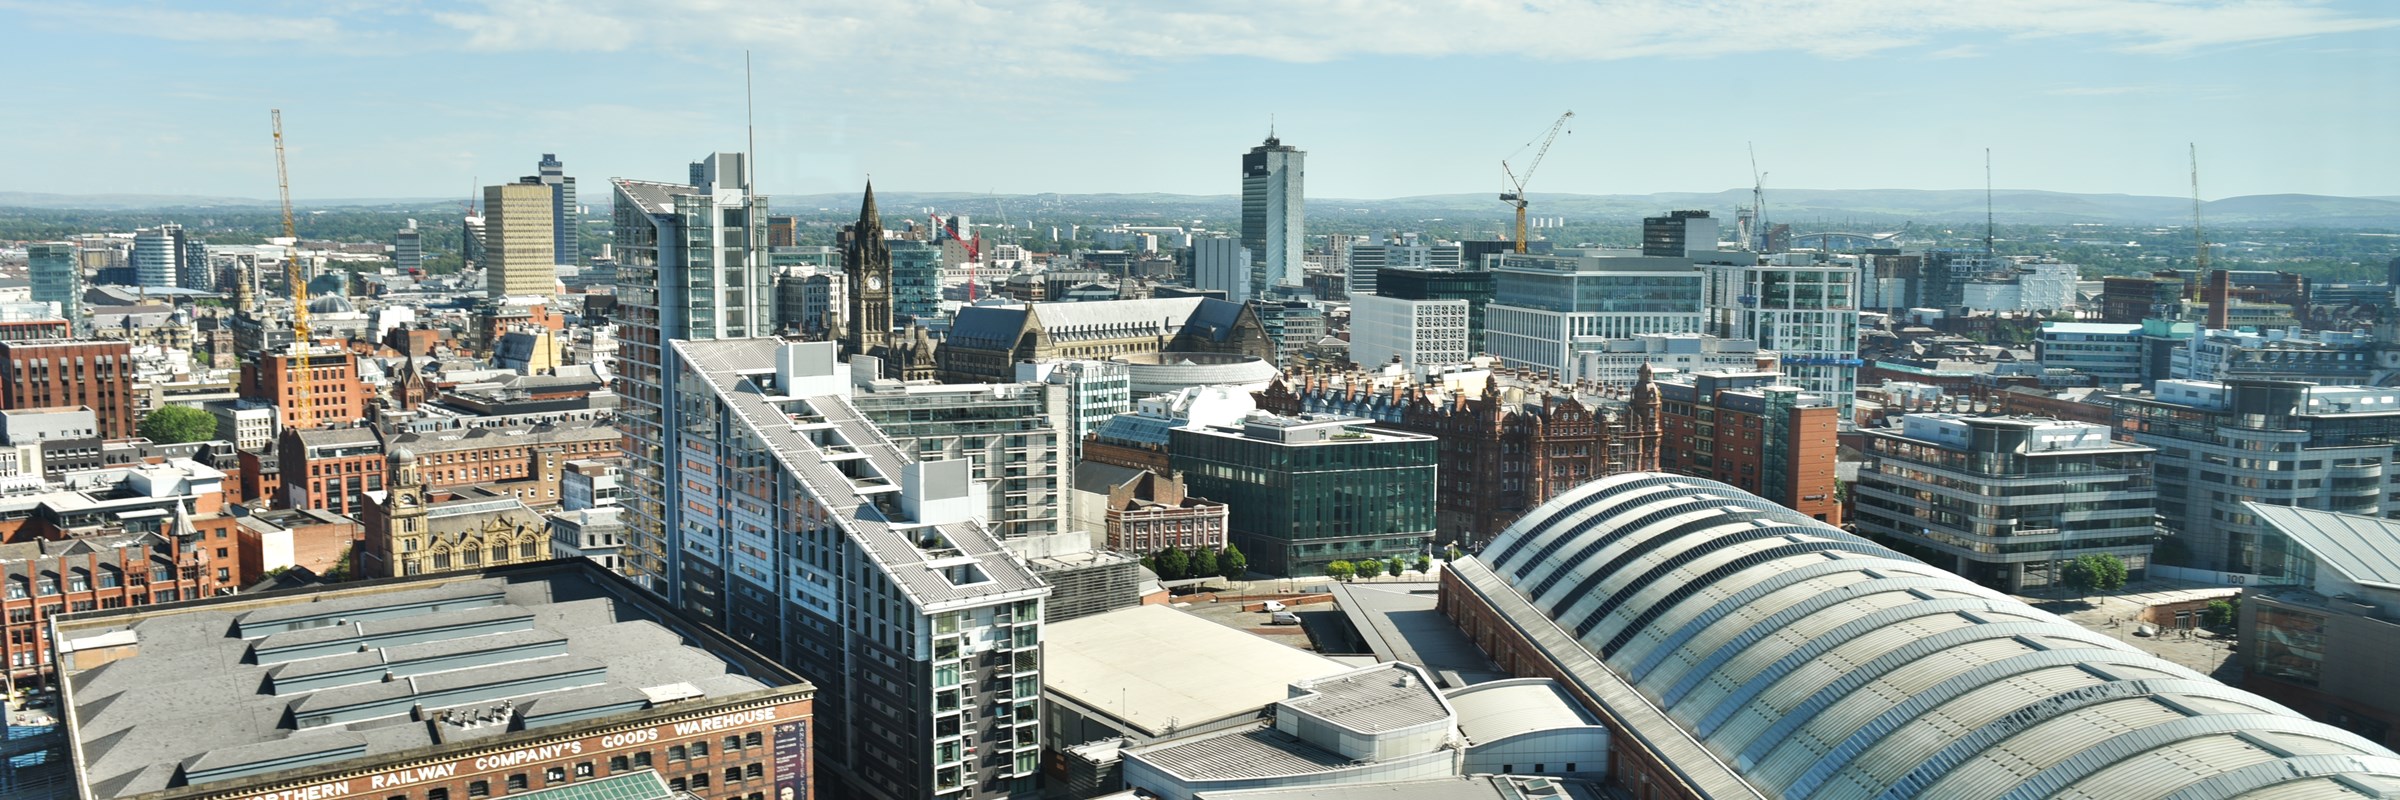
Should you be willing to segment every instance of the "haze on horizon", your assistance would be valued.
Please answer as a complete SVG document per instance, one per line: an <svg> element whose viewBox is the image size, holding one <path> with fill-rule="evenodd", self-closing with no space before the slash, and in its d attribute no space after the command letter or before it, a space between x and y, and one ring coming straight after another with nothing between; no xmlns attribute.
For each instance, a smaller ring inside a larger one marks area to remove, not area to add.
<svg viewBox="0 0 2400 800"><path fill-rule="evenodd" d="M1235 194L1238 154L1275 130L1309 154L1309 195L1365 199L1499 190L1498 160L1518 153L1564 109L1579 112L1530 187L1537 193L1711 192L1752 183L1745 143L1754 143L1769 189L1953 189L1981 187L1987 146L1999 188L2160 195L2188 193L2187 141L2199 144L2206 198L2269 193L2400 196L2400 153L2387 145L2400 124L2400 9L2366 0L1993 0L1971 4L1844 0L1537 0L1527 3L1356 3L1205 0L1160 13L1089 0L719 3L706 0L357 3L0 2L15 88L10 125L0 127L0 190L73 194L171 194L263 198L275 194L267 109L284 108L296 197L447 197L530 173L541 153L557 153L580 180L681 178L686 163L714 150L743 150L743 49L753 50L760 189L782 195L853 192L868 172L888 191Z"/></svg>

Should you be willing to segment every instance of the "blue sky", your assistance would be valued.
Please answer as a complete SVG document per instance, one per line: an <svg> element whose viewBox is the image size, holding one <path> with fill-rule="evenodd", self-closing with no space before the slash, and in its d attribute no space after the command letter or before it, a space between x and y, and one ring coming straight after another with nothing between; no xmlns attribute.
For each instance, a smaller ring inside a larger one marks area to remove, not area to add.
<svg viewBox="0 0 2400 800"><path fill-rule="evenodd" d="M1754 143L1770 188L1977 188L1989 146L1999 187L2170 195L2188 193L2185 142L2199 143L2207 198L2276 192L2400 196L2400 3L2224 0L1188 0L1159 3L1092 0L625 0L221 2L0 0L1 63L13 77L0 134L0 191L273 196L268 108L284 108L297 197L452 196L531 172L540 153L557 152L580 180L681 178L684 164L710 151L743 148L743 50L755 52L758 156L764 191L787 194L851 191L868 172L887 189L924 191L1236 193L1237 155L1264 136L1271 116L1285 141L1308 150L1311 196L1367 198L1498 190L1499 164L1566 110L1579 114L1531 186L1541 192L1717 191L1750 183L1745 143Z"/></svg>

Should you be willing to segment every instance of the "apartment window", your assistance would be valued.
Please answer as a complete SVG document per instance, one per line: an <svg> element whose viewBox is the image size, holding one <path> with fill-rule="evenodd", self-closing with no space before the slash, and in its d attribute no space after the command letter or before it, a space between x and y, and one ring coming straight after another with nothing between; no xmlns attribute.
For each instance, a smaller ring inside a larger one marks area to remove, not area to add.
<svg viewBox="0 0 2400 800"><path fill-rule="evenodd" d="M490 789L488 781L479 780L470 783L467 792L468 798L484 798L490 796Z"/></svg>
<svg viewBox="0 0 2400 800"><path fill-rule="evenodd" d="M690 755L695 758L706 757L709 753L709 745L705 742L695 742L690 747Z"/></svg>
<svg viewBox="0 0 2400 800"><path fill-rule="evenodd" d="M755 762L747 765L744 769L744 775L746 779L758 779L763 777L763 764Z"/></svg>
<svg viewBox="0 0 2400 800"><path fill-rule="evenodd" d="M447 788L433 788L427 790L426 800L449 800L449 793Z"/></svg>
<svg viewBox="0 0 2400 800"><path fill-rule="evenodd" d="M609 764L609 768L612 774L622 773L629 770L629 760L623 756L611 757Z"/></svg>
<svg viewBox="0 0 2400 800"><path fill-rule="evenodd" d="M508 790L512 792L518 791L522 791L528 788L529 782L525 773L511 774L506 780Z"/></svg>
<svg viewBox="0 0 2400 800"><path fill-rule="evenodd" d="M633 758L635 767L640 768L649 768L654 763L650 752L644 751L635 754Z"/></svg>
<svg viewBox="0 0 2400 800"><path fill-rule="evenodd" d="M48 573L42 573L38 579L38 593L45 596L60 594L56 574Z"/></svg>
<svg viewBox="0 0 2400 800"><path fill-rule="evenodd" d="M684 761L688 759L688 749L680 744L669 748L667 756L667 760L671 763Z"/></svg>
<svg viewBox="0 0 2400 800"><path fill-rule="evenodd" d="M748 733L744 738L744 747L757 747L761 746L763 740L761 734L756 732Z"/></svg>
<svg viewBox="0 0 2400 800"><path fill-rule="evenodd" d="M590 762L581 762L575 765L575 774L577 778L591 777L595 774L594 769L594 765Z"/></svg>
<svg viewBox="0 0 2400 800"><path fill-rule="evenodd" d="M690 782L693 789L698 789L707 788L710 784L710 775L704 771L691 776Z"/></svg>
<svg viewBox="0 0 2400 800"><path fill-rule="evenodd" d="M72 571L69 576L69 591L76 592L90 591L90 580L87 572L79 568ZM221 550L218 557L224 557Z"/></svg>
<svg viewBox="0 0 2400 800"><path fill-rule="evenodd" d="M737 767L729 767L724 770L724 782L729 783L738 782L741 778L741 770Z"/></svg>
<svg viewBox="0 0 2400 800"><path fill-rule="evenodd" d="M742 745L739 737L733 737L729 736L722 741L722 750L729 752L739 749Z"/></svg>
<svg viewBox="0 0 2400 800"><path fill-rule="evenodd" d="M555 767L550 767L545 772L545 785L554 784L566 780L566 772L563 768Z"/></svg>

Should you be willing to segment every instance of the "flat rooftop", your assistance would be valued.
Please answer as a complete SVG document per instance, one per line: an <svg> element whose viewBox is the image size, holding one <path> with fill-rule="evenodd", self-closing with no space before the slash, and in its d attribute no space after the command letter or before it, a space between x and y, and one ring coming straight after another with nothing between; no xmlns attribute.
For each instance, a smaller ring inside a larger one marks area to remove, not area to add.
<svg viewBox="0 0 2400 800"><path fill-rule="evenodd" d="M61 622L58 635L70 735L92 797L121 797L302 769L320 772L350 762L379 763L443 745L517 737L538 729L637 714L667 702L718 701L804 684L798 677L722 638L674 619L628 583L577 559L420 578L367 582L335 588L236 596L83 615Z"/></svg>
<svg viewBox="0 0 2400 800"><path fill-rule="evenodd" d="M1456 625L1436 609L1439 583L1429 582L1397 582L1333 583L1332 588L1337 604L1353 632L1377 661L1400 661L1424 667L1444 687L1457 688L1511 677L1497 666Z"/></svg>
<svg viewBox="0 0 2400 800"><path fill-rule="evenodd" d="M1228 717L1247 715L1290 696L1290 684L1340 674L1352 668L1340 662L1160 605L1145 605L1048 625L1044 633L1046 663L1043 675L1045 692L1063 697L1152 737L1163 736L1171 725L1187 730Z"/></svg>

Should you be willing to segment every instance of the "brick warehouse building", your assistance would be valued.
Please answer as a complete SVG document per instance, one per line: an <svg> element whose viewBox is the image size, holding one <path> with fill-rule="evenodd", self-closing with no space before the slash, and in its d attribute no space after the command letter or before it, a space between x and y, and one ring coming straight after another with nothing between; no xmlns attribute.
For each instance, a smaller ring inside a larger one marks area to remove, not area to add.
<svg viewBox="0 0 2400 800"><path fill-rule="evenodd" d="M6 639L0 642L0 652L7 664L7 682L10 688L49 684L52 643L48 635L53 616L141 606L209 597L230 583L217 580L209 548L201 546L197 532L178 536L140 530L60 540L48 539L0 544L0 613L6 614Z"/></svg>
<svg viewBox="0 0 2400 800"><path fill-rule="evenodd" d="M472 428L400 434L387 441L387 451L406 449L417 455L425 488L436 492L485 485L503 493L513 494L532 507L557 506L565 462L578 460L616 458L620 453L622 435L612 426L587 422L572 422L493 428Z"/></svg>
<svg viewBox="0 0 2400 800"><path fill-rule="evenodd" d="M282 411L279 427L304 429L349 424L366 417L372 390L360 379L357 355L339 347L314 346L307 355L297 356L286 353L263 354L242 367L239 391L242 398L273 404ZM303 405L298 397L300 370L304 364L309 373L309 401Z"/></svg>
<svg viewBox="0 0 2400 800"><path fill-rule="evenodd" d="M1436 513L1438 542L1481 544L1528 509L1585 482L1621 471L1658 468L1659 443L1656 387L1645 368L1633 403L1550 384L1503 386L1501 376L1477 398L1417 385L1380 388L1328 375L1302 375L1295 386L1281 378L1255 394L1259 409L1281 414L1326 413L1373 419L1380 428L1432 436L1440 442Z"/></svg>
<svg viewBox="0 0 2400 800"><path fill-rule="evenodd" d="M1829 524L1840 526L1844 522L1836 490L1835 468L1840 409L1831 400L1787 384L1774 372L1702 372L1659 383L1663 437L1675 446L1663 449L1658 469L1725 482Z"/></svg>
<svg viewBox="0 0 2400 800"><path fill-rule="evenodd" d="M58 624L66 716L76 778L91 800L467 800L588 784L598 797L619 782L640 781L717 800L807 800L813 793L814 687L774 663L705 627L689 624L621 578L577 559L415 579L372 581L333 588L86 614Z"/></svg>
<svg viewBox="0 0 2400 800"><path fill-rule="evenodd" d="M0 341L0 409L17 409L84 406L94 410L101 439L117 439L135 436L135 400L132 389L133 370L129 342L52 339L35 341Z"/></svg>

